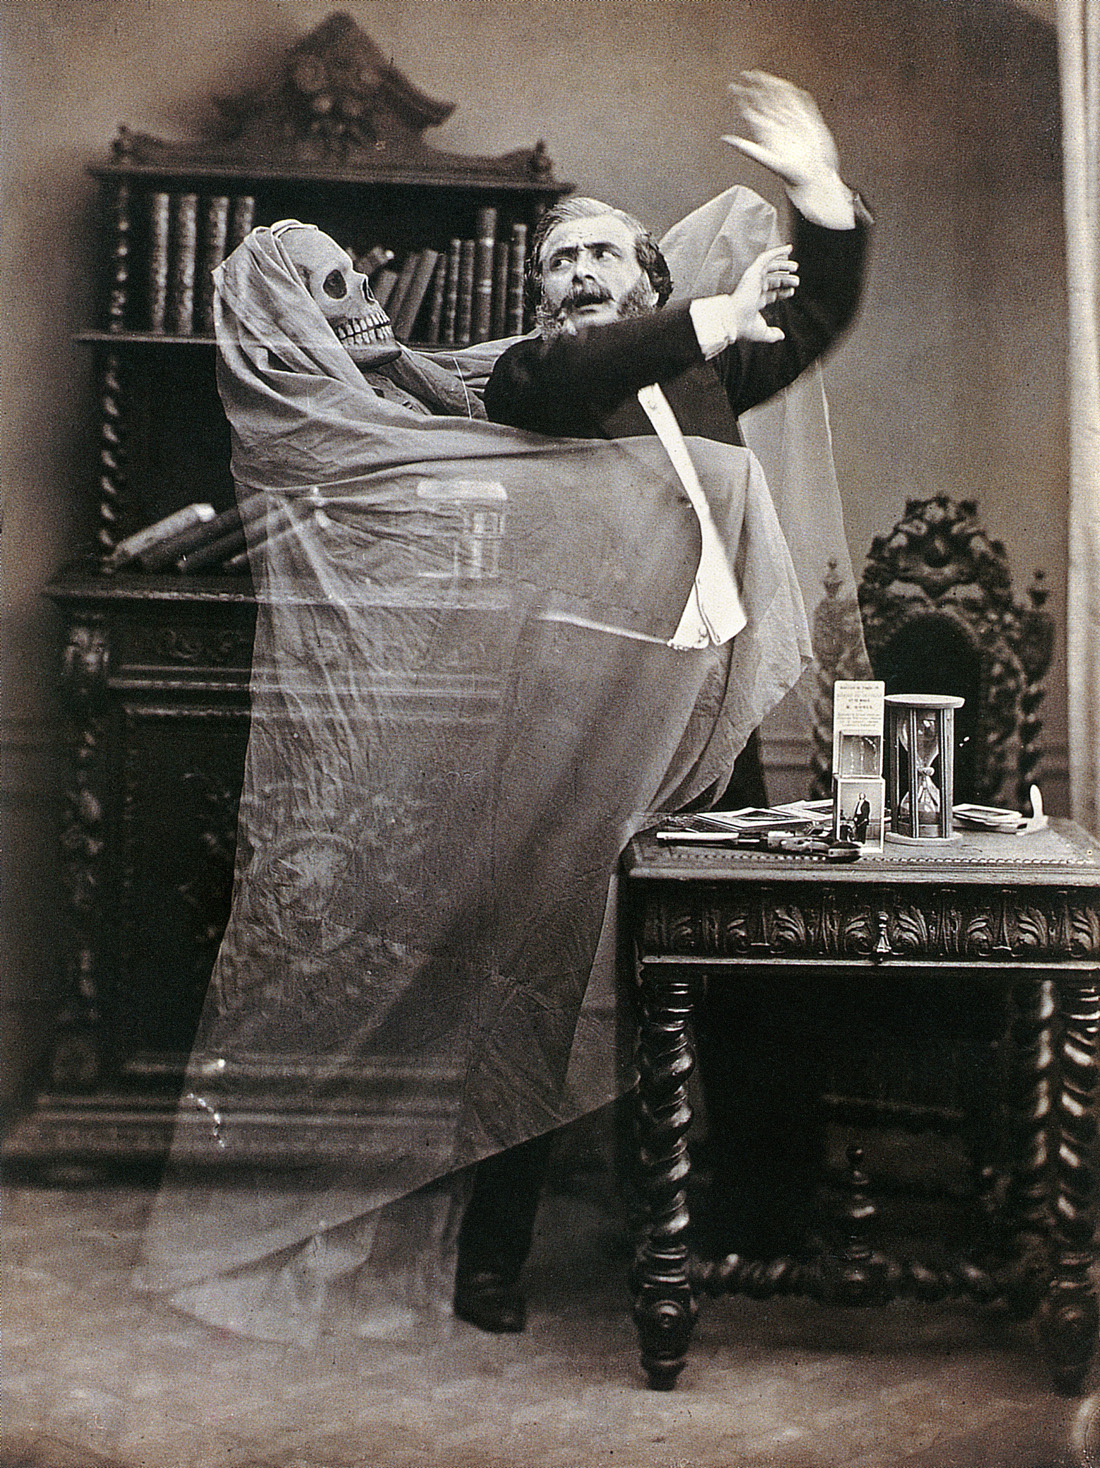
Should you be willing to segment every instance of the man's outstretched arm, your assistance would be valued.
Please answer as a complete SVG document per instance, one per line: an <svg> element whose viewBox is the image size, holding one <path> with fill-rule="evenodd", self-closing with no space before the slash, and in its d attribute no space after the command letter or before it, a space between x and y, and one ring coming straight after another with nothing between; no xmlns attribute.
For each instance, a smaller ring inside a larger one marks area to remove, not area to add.
<svg viewBox="0 0 1100 1468"><path fill-rule="evenodd" d="M579 427L610 412L644 386L678 374L703 359L687 303L675 308L544 338L525 339L507 350L496 362L484 395L489 420L550 435L573 436L584 431Z"/></svg>
<svg viewBox="0 0 1100 1468"><path fill-rule="evenodd" d="M794 247L798 258L800 283L793 296L765 308L765 320L782 330L782 339L770 343L738 338L713 361L736 417L790 385L807 367L824 355L853 321L860 303L869 235L868 225L858 218L852 229L828 229L796 215L794 223Z"/></svg>
<svg viewBox="0 0 1100 1468"><path fill-rule="evenodd" d="M674 377L702 361L709 344L708 331L735 340L743 336L762 343L781 340L783 331L765 320L764 309L791 296L800 280L788 245L766 249L748 266L733 293L615 322L565 331L548 338L524 340L506 351L496 363L485 393L486 414L493 421L558 436L587 435L592 426L645 386Z"/></svg>
<svg viewBox="0 0 1100 1468"><path fill-rule="evenodd" d="M734 413L738 415L784 389L829 348L854 319L861 296L871 218L858 196L841 178L836 144L811 95L790 83L762 72L747 72L729 89L738 102L744 134L723 139L777 175L783 182L794 210L794 251L800 267L800 286L793 298L780 300L765 312L766 319L784 333L776 343L732 339L716 363Z"/></svg>

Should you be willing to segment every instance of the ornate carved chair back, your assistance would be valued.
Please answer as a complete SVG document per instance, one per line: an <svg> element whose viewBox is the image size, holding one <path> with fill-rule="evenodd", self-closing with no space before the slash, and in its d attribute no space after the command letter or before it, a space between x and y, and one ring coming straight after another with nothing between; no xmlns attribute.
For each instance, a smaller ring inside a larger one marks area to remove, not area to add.
<svg viewBox="0 0 1100 1468"><path fill-rule="evenodd" d="M1008 559L1002 543L988 539L977 517L976 504L939 495L925 501L909 500L902 519L888 534L874 538L858 591L868 652L875 675L886 682L886 691L960 694L967 701L956 717L956 799L1025 806L1039 760L1043 682L1052 654L1053 622L1043 607L1047 594L1041 571L1036 573L1025 607L1014 599Z"/></svg>

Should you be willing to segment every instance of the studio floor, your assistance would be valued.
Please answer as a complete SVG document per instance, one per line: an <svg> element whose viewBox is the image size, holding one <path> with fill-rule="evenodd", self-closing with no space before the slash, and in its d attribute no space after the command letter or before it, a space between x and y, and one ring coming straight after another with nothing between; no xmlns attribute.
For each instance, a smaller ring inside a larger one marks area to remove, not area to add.
<svg viewBox="0 0 1100 1468"><path fill-rule="evenodd" d="M964 1306L902 1304L879 1310L834 1310L806 1300L704 1300L687 1367L673 1392L650 1391L640 1370L625 1281L629 1250L621 1216L599 1176L552 1192L543 1205L528 1281L530 1322L524 1335L493 1338L457 1322L447 1339L417 1349L331 1338L316 1352L259 1343L216 1332L132 1292L128 1282L152 1194L148 1186L96 1183L8 1186L4 1201L4 1468L766 1468L1098 1468L1096 1380L1079 1402L1051 1392L1029 1328Z"/></svg>

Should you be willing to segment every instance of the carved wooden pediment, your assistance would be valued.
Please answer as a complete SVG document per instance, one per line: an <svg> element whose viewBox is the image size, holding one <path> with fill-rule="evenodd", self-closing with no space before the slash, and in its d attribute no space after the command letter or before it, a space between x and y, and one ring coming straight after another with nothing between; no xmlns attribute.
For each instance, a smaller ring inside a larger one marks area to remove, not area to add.
<svg viewBox="0 0 1100 1468"><path fill-rule="evenodd" d="M543 144L495 157L450 154L424 141L424 131L449 119L456 104L434 99L416 87L382 52L347 13L332 14L288 51L278 75L268 84L233 97L214 100L219 117L210 139L192 143L171 143L121 126L112 148L113 162L127 166L214 173L221 169L281 172L361 173L368 178L387 174L510 180L528 185L551 181L552 165Z"/></svg>

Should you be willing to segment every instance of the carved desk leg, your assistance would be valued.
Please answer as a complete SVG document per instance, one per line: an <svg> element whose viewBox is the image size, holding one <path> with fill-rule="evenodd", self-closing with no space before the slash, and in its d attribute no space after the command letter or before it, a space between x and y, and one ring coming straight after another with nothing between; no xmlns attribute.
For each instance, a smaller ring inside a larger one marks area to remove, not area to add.
<svg viewBox="0 0 1100 1468"><path fill-rule="evenodd" d="M1013 1160L1005 1206L1004 1227L1013 1262L1007 1285L1008 1304L1018 1320L1030 1317L1038 1307L1048 1276L1050 1128L1053 1107L1055 987L1050 976L1035 974L1020 979L1013 987L1012 1063L1010 1093Z"/></svg>
<svg viewBox="0 0 1100 1468"><path fill-rule="evenodd" d="M639 1336L642 1364L654 1389L671 1389L683 1367L698 1307L688 1279L686 1233L689 1221L686 1186L691 1167L685 1136L693 1115L685 1087L695 1063L687 1028L691 1007L687 980L666 970L659 978L643 970L641 1018L638 1051L637 1126L647 1218L645 1234L635 1266L634 1318Z"/></svg>
<svg viewBox="0 0 1100 1468"><path fill-rule="evenodd" d="M1059 1391L1078 1392L1094 1353L1100 1316L1095 1290L1088 1275L1094 1259L1095 1196L1094 1155L1096 1136L1095 1093L1100 1062L1097 1042L1100 1023L1100 993L1095 976L1090 980L1059 979L1057 988L1062 1026L1060 1053L1060 1084L1057 1104L1058 1148L1055 1171L1053 1274L1040 1310L1039 1327L1047 1362Z"/></svg>

